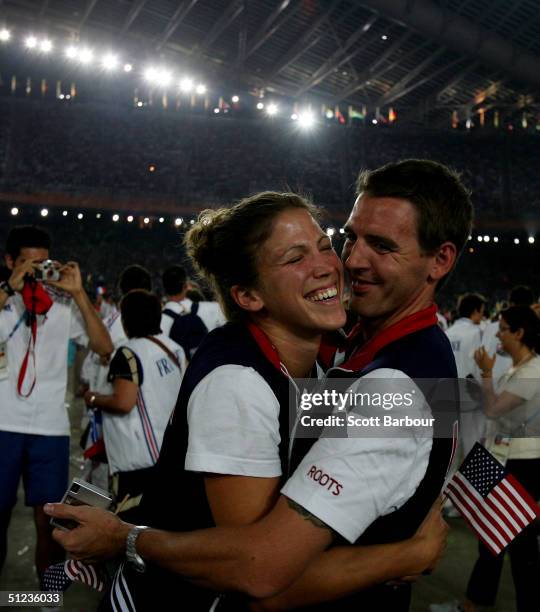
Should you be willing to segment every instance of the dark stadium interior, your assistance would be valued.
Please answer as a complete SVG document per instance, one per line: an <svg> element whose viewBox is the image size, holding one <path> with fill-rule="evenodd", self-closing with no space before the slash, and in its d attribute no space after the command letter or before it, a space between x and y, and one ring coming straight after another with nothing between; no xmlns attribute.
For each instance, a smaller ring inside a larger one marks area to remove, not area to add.
<svg viewBox="0 0 540 612"><path fill-rule="evenodd" d="M475 212L474 228L455 271L438 296L441 311L453 310L459 295L473 290L487 297L490 310L499 309L513 286L524 283L540 293L540 0L53 0L0 0L0 55L0 245L14 224L38 224L51 232L55 260L79 260L89 295L104 286L114 292L120 270L135 262L150 269L158 293L162 271L173 263L187 264L182 238L202 209L228 205L263 190L292 191L306 195L327 211L322 225L331 231L336 249L342 248L342 229L355 197L357 172L409 157L439 161L458 171L472 195ZM428 604L461 597L475 554L475 540L455 518L448 554L434 575L420 583L412 610L426 612ZM21 588L33 588L30 552L17 555L32 539L28 509L18 509L12 567L0 590L9 588L8 578ZM507 565L497 611L515 611ZM150 65L172 72L175 86L150 81L143 75ZM66 45L93 50L91 65L66 57ZM93 609L82 591L75 590L65 610ZM119 65L111 71L98 64L98 54L117 52ZM299 119L308 112L314 124L306 128ZM43 40L52 40L50 53L38 48ZM82 411L82 400L76 400L76 416ZM177 81L190 77L183 90ZM71 413L74 431L79 424Z"/></svg>

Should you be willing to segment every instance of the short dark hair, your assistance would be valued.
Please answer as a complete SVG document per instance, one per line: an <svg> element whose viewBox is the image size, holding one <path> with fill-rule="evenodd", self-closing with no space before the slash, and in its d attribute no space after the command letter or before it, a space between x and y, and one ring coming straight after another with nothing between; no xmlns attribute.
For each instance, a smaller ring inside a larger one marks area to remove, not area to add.
<svg viewBox="0 0 540 612"><path fill-rule="evenodd" d="M357 183L358 195L364 193L368 196L398 198L409 201L417 211L417 236L420 247L426 254L434 254L443 243L448 241L454 244L459 254L463 248L471 231L473 210L469 192L462 183L458 173L444 165L433 161L420 159L407 159L395 163L391 163L372 171L365 170L360 172Z"/></svg>
<svg viewBox="0 0 540 612"><path fill-rule="evenodd" d="M6 253L14 260L19 256L20 252L23 248L43 248L49 250L51 245L51 239L49 233L44 229L40 227L31 225L13 227L8 235L6 243Z"/></svg>
<svg viewBox="0 0 540 612"><path fill-rule="evenodd" d="M305 198L293 193L263 192L244 199L230 208L201 211L197 223L187 232L185 240L188 254L198 272L210 282L222 306L224 313L230 321L246 318L246 312L237 305L230 293L230 289L236 285L247 288L256 287L258 282L257 253L261 246L271 235L277 216L288 209L304 209L316 219L320 216L319 210Z"/></svg>
<svg viewBox="0 0 540 612"><path fill-rule="evenodd" d="M538 352L540 349L540 320L534 311L528 306L512 306L501 312L501 317L508 325L511 331L515 332L520 329L523 329L523 334L522 343L529 348Z"/></svg>
<svg viewBox="0 0 540 612"><path fill-rule="evenodd" d="M152 282L150 272L145 268L137 264L127 266L121 273L119 281L119 288L122 296L135 289L144 289L148 291L152 291Z"/></svg>
<svg viewBox="0 0 540 612"><path fill-rule="evenodd" d="M120 303L120 308L123 326L128 338L134 338L160 334L161 332L161 304L159 298L154 294L146 290L140 289L135 289L125 294Z"/></svg>
<svg viewBox="0 0 540 612"><path fill-rule="evenodd" d="M521 285L515 287L511 289L509 296L509 301L512 305L519 306L531 306L535 301L535 297L533 292L531 288L525 285Z"/></svg>
<svg viewBox="0 0 540 612"><path fill-rule="evenodd" d="M179 294L184 290L187 277L185 269L181 266L176 264L171 266L164 271L162 275L162 281L165 293L170 296Z"/></svg>
<svg viewBox="0 0 540 612"><path fill-rule="evenodd" d="M481 295L473 293L468 293L470 294L465 294L459 299L458 304L458 317L464 317L468 318L476 311L481 311L482 307L486 305L486 301Z"/></svg>

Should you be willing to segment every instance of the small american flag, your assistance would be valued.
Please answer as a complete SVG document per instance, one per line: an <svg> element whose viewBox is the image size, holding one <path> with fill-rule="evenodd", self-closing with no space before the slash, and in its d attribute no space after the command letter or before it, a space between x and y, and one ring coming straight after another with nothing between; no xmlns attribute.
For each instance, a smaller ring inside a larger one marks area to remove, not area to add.
<svg viewBox="0 0 540 612"><path fill-rule="evenodd" d="M48 567L43 576L43 585L45 590L57 592L64 591L71 585L73 581L79 581L101 592L104 590L107 580L107 576L101 567L92 564L88 564L72 559Z"/></svg>
<svg viewBox="0 0 540 612"><path fill-rule="evenodd" d="M482 445L477 442L465 459L462 465L448 483L444 491L448 496L476 534L493 554L499 555L512 540L540 514L540 509L534 500L521 485Z"/></svg>

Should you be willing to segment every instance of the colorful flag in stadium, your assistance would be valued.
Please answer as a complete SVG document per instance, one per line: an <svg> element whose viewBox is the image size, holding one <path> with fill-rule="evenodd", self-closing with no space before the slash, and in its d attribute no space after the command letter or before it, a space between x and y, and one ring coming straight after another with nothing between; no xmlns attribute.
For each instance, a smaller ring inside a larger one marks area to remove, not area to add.
<svg viewBox="0 0 540 612"><path fill-rule="evenodd" d="M336 105L334 111L334 115L337 121L341 124L345 124L346 120L344 116L341 112L339 108L339 105Z"/></svg>
<svg viewBox="0 0 540 612"><path fill-rule="evenodd" d="M391 123L392 123L397 120L397 115L395 111L392 107L390 107L388 113L388 122Z"/></svg>
<svg viewBox="0 0 540 612"><path fill-rule="evenodd" d="M448 483L444 491L475 533L492 553L496 555L500 554L521 531L540 515L540 508L518 481L482 445L477 442L458 470Z"/></svg>
<svg viewBox="0 0 540 612"><path fill-rule="evenodd" d="M104 590L108 579L106 573L100 566L92 564L86 564L80 561L71 559L48 567L43 576L43 583L45 590L56 592L65 591L75 580L92 587L100 592Z"/></svg>
<svg viewBox="0 0 540 612"><path fill-rule="evenodd" d="M350 122L354 119L364 120L365 118L365 111L360 111L356 109L351 105L350 104L348 108L348 112L349 122Z"/></svg>

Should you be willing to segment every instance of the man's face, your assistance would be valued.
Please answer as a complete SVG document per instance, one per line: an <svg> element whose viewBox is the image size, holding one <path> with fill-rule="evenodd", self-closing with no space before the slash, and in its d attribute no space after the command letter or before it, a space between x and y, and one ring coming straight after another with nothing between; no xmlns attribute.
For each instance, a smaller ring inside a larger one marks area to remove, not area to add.
<svg viewBox="0 0 540 612"><path fill-rule="evenodd" d="M417 237L417 216L413 205L405 200L387 197L376 198L361 194L356 201L345 227L346 239L342 254L342 258L350 280L351 292L350 308L365 320L377 321L394 320L400 312L406 313L418 301L434 292L435 283L429 281L429 271L434 258L422 253Z"/></svg>
<svg viewBox="0 0 540 612"><path fill-rule="evenodd" d="M48 249L35 247L24 247L20 250L19 254L15 260L9 255L6 254L5 259L7 267L11 269L29 260L38 263L42 262L50 258Z"/></svg>
<svg viewBox="0 0 540 612"><path fill-rule="evenodd" d="M482 304L480 308L475 310L470 317L474 324L479 325L482 321L484 314L484 305Z"/></svg>

